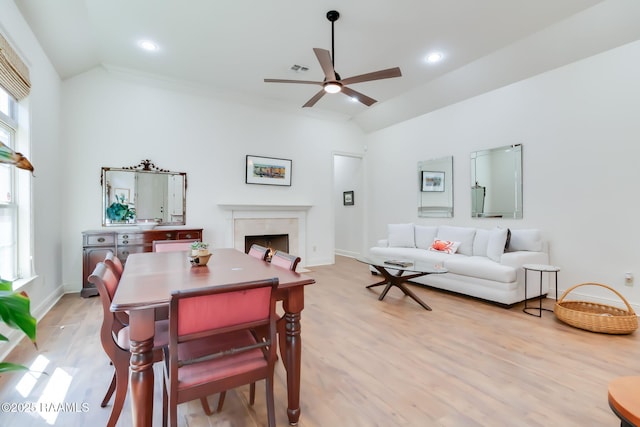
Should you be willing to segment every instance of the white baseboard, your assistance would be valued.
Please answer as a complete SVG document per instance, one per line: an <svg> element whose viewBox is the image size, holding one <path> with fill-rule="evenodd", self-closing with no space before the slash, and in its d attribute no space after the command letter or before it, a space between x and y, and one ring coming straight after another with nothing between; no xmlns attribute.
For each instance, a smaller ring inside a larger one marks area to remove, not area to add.
<svg viewBox="0 0 640 427"><path fill-rule="evenodd" d="M356 252L349 251L338 249L334 249L335 255L338 255L353 258L360 256L360 253Z"/></svg>

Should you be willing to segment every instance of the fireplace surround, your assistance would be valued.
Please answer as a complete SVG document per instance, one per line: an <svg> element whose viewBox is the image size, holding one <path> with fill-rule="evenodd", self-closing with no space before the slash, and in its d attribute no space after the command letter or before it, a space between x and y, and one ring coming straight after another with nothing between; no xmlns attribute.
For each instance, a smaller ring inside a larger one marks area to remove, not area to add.
<svg viewBox="0 0 640 427"><path fill-rule="evenodd" d="M307 211L312 207L308 205L269 205L247 204L222 204L218 206L226 211L225 220L226 224L225 239L225 246L234 248L245 252L245 236L288 234L288 252L297 255L301 258L300 266L306 266L306 221Z"/></svg>

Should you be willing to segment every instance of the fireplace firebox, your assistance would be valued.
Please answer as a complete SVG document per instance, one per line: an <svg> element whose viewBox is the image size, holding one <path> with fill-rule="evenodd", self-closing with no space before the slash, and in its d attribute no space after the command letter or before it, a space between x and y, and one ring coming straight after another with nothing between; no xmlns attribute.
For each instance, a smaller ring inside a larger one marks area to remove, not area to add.
<svg viewBox="0 0 640 427"><path fill-rule="evenodd" d="M248 253L250 248L253 244L257 244L270 249L270 254L274 252L278 250L289 253L289 238L288 234L277 234L275 235L259 235L245 236L245 253ZM272 257L269 255L267 259Z"/></svg>

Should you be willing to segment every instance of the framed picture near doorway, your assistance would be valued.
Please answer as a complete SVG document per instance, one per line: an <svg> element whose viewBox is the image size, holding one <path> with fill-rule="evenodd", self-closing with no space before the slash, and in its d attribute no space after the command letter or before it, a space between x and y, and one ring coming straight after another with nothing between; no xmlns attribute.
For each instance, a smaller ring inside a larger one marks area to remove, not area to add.
<svg viewBox="0 0 640 427"><path fill-rule="evenodd" d="M354 204L354 191L346 191L344 192L343 193L343 205L348 206L353 206Z"/></svg>

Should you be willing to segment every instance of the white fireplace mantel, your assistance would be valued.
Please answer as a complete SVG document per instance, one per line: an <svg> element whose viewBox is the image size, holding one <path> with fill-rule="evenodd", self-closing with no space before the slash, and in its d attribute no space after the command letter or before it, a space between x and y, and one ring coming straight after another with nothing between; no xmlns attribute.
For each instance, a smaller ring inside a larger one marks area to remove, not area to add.
<svg viewBox="0 0 640 427"><path fill-rule="evenodd" d="M250 227L255 231L262 229L269 229L281 227L283 222L288 224L288 229L282 230L282 234L290 234L290 251L301 257L301 268L306 264L306 221L307 211L313 206L309 205L277 204L218 204L220 208L228 213L225 216L226 227L225 238L225 246L235 248L239 250L244 250L244 235L236 235L237 223L246 224L248 219L254 226Z"/></svg>
<svg viewBox="0 0 640 427"><path fill-rule="evenodd" d="M296 211L300 211L309 210L313 205L301 205L279 204L275 205L267 204L219 204L218 206L222 209L230 211L290 211L288 210Z"/></svg>

